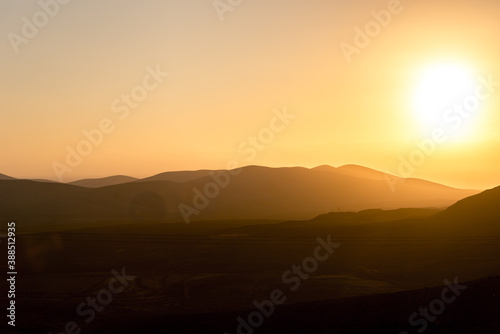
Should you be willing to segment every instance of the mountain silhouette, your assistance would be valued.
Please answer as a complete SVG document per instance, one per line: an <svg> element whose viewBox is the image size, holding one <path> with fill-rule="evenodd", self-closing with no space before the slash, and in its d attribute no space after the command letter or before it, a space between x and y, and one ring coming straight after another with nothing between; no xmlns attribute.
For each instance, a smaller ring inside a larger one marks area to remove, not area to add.
<svg viewBox="0 0 500 334"><path fill-rule="evenodd" d="M495 231L500 233L500 186L473 196L468 197L459 201L442 212L437 215L437 220L444 222L444 225L459 233L466 231L477 234L490 234Z"/></svg>
<svg viewBox="0 0 500 334"><path fill-rule="evenodd" d="M140 220L142 216L147 220L152 219L173 222L183 220L180 204L197 211L189 217L192 221L239 219L310 219L326 212L339 211L357 211L376 208L381 209L446 207L470 195L474 195L478 191L457 189L418 179L403 180L392 189L386 179L373 179L372 175L380 172L353 166L339 168L323 167L310 169L301 167L279 168L249 166L232 171L239 174L233 176L226 171L213 171L173 172L160 174L152 178L169 178L170 180L151 181L151 178L96 188L88 188L109 182L127 181L132 178L118 176L95 180L83 180L69 184L45 183L23 180L0 180L0 187L4 190L0 207L2 218L7 219L17 218L27 220L50 221L115 219L125 219Z"/></svg>

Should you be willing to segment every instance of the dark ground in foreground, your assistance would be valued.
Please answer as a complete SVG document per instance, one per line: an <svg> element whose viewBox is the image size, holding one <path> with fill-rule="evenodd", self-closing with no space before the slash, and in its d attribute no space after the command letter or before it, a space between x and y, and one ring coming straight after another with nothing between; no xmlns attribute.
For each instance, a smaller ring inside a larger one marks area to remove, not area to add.
<svg viewBox="0 0 500 334"><path fill-rule="evenodd" d="M255 309L253 302L267 300L274 289L283 290L287 302L275 308L272 315L256 328L241 329L241 333L393 333L404 331L413 334L423 327L408 324L410 315L440 297L444 279L466 282L468 288L433 321L428 323L427 333L500 333L499 309L500 269L498 258L500 243L495 234L481 235L436 235L433 220L425 224L420 220L359 224L320 219L308 222L231 222L187 225L181 224L136 224L44 233L19 234L17 238L16 333L63 333L67 323L73 321L86 333L238 333L238 316L246 319ZM314 253L318 237L329 237L342 245L293 291L282 281L282 274ZM88 315L77 314L78 305L107 288L113 270L122 271L136 277L87 324ZM11 333L11 327L1 332Z"/></svg>

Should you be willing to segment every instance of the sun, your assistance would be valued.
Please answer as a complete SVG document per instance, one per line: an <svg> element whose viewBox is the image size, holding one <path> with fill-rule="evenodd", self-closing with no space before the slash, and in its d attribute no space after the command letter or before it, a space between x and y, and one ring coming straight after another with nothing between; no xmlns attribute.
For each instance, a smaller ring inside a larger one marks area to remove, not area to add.
<svg viewBox="0 0 500 334"><path fill-rule="evenodd" d="M412 104L413 110L422 127L427 130L444 125L447 111L455 105L460 104L467 95L473 93L477 85L477 81L471 68L465 64L449 62L443 62L426 66L418 70L412 97Z"/></svg>

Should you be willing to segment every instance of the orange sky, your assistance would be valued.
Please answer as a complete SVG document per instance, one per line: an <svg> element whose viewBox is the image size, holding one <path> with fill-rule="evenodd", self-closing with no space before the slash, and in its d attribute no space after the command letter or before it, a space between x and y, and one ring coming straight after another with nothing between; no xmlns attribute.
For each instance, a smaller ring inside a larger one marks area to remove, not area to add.
<svg viewBox="0 0 500 334"><path fill-rule="evenodd" d="M500 146L499 86L461 125L461 134L439 144L417 164L410 162L411 156L418 160L418 143L432 138L432 132L443 124L423 124L413 98L422 72L436 64L460 63L470 70L472 83L478 85L480 76L500 81L498 34L500 5L499 1L400 1L358 1L354 2L323 0L293 1L245 1L230 10L215 9L212 1L187 0L179 1L73 1L63 5L51 0L45 0L50 16L34 1L0 2L1 28L4 35L0 56L1 74L0 173L22 178L76 179L121 174L143 177L169 170L226 168L228 161L237 161L239 165L300 166L359 164L400 175L402 156L413 168L408 175L462 187L492 187L500 184L498 169ZM355 27L365 29L374 19L372 12L392 10L391 20L372 35L368 44L347 59L340 46L349 44L355 48ZM68 148L88 154L67 163ZM285 108L291 116L283 120L275 116ZM39 24L36 33L25 27L26 22ZM93 143L83 134L84 129L94 134ZM456 96L463 99L474 92L463 91ZM137 98L125 103L127 94ZM101 135L91 130L100 128Z"/></svg>

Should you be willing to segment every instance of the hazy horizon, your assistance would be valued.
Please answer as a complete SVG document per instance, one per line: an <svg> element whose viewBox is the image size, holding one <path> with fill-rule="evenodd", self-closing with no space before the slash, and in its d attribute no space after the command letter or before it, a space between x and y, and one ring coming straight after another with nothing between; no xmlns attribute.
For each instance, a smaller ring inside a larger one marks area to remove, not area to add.
<svg viewBox="0 0 500 334"><path fill-rule="evenodd" d="M410 176L464 188L487 188L500 184L498 169L500 144L497 82L500 77L498 62L500 47L493 42L500 27L496 16L500 3L486 0L479 4L465 1L419 2L362 1L351 4L338 1L286 2L245 1L231 10L218 12L211 1L156 2L144 3L114 0L104 4L72 1L62 5L34 32L25 27L42 9L37 2L21 1L0 3L0 13L5 37L0 55L4 77L1 88L6 93L0 105L4 122L0 125L2 144L2 173L16 177L73 180L119 174L144 177L163 171L209 169L224 169L229 161L235 160L241 165L255 164L276 167L357 164L397 175L401 157L407 159L441 127L446 127L446 141L422 148L427 151ZM492 83L480 91L488 96L473 113L450 113L446 122L434 119L434 115L473 94L476 86L489 79ZM89 155L73 160L74 168L66 162L69 150L79 150ZM372 37L360 36L358 30L366 27L373 29ZM274 122L277 113L286 109L289 116ZM58 175L54 163L69 167ZM390 19L383 15L392 9Z"/></svg>
<svg viewBox="0 0 500 334"><path fill-rule="evenodd" d="M336 166L333 166L326 164L310 167L293 165L287 166L268 166L249 164L228 169L224 168L218 169L206 169L206 168L187 170L172 170L162 171L151 174L138 176L136 175L117 174L94 176L73 179L69 178L60 183L71 183L83 180L100 179L112 177L117 177L121 176L126 177L131 177L139 180L144 179L165 173L186 172L193 172L207 170L211 171L214 170L231 170L249 167L258 167L278 169L283 168L300 168L313 169L318 167L327 166L335 168L335 169L348 166L358 166L392 175L397 177L397 175L375 169L375 168L353 164L348 164ZM496 188L500 185L495 185L483 187L475 187L465 188L449 184L443 183L430 179L414 178L443 185L449 187L460 189L467 189L484 190ZM46 180L58 182L57 178L46 178L46 179L39 177L23 178L19 178L14 175L3 174L16 179L35 180ZM389 178L388 183L389 188L391 180ZM410 179L415 177L409 177Z"/></svg>

